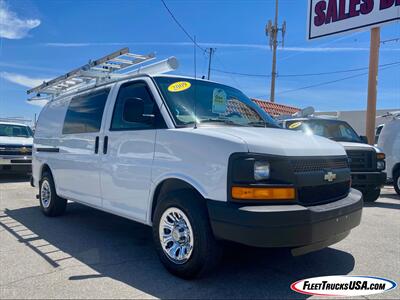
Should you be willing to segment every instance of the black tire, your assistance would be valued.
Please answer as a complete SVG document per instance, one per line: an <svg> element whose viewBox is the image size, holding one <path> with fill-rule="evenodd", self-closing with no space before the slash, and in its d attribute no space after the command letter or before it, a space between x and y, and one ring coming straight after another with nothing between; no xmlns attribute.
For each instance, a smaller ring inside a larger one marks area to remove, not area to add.
<svg viewBox="0 0 400 300"><path fill-rule="evenodd" d="M394 188L397 194L400 195L400 170L397 170L394 174L393 179L394 183L393 181Z"/></svg>
<svg viewBox="0 0 400 300"><path fill-rule="evenodd" d="M194 192L190 190L181 190L169 194L159 199L154 213L153 224L153 237L159 257L161 261L168 271L177 276L186 279L190 279L204 276L216 267L221 258L222 250L220 243L214 237L210 224L205 200ZM190 223L193 233L193 247L190 255L186 262L175 263L164 251L159 233L159 227L162 216L168 210L177 208L185 214Z"/></svg>
<svg viewBox="0 0 400 300"><path fill-rule="evenodd" d="M59 216L63 214L66 210L67 200L58 196L56 193L54 182L53 178L51 174L46 171L42 176L39 187L39 200L41 209L44 215L51 217ZM49 195L47 198L45 195L45 190L49 190ZM48 200L45 199L48 198Z"/></svg>
<svg viewBox="0 0 400 300"><path fill-rule="evenodd" d="M379 198L381 191L380 187L375 189L369 189L364 192L363 191L364 202L374 202Z"/></svg>

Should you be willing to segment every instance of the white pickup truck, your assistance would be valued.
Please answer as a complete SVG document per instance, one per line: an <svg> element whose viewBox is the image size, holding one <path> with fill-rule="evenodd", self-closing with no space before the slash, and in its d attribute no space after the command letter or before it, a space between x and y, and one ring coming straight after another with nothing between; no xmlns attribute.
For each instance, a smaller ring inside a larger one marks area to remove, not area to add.
<svg viewBox="0 0 400 300"><path fill-rule="evenodd" d="M194 78L162 75L137 74L112 78L76 89L61 90L81 81L75 76L88 74L87 69L94 65L97 72L108 69L111 63L103 64L107 57L82 68L84 72L73 71L31 90L34 94L46 92L55 95L44 108L39 117L35 133L33 156L33 184L39 188L38 196L42 212L49 217L64 214L68 199L151 226L157 251L164 266L174 274L186 278L203 275L215 266L221 254L220 239L261 247L292 247L295 254L302 254L328 246L344 238L360 223L363 204L361 193L350 188L350 172L346 152L338 143L316 136L310 140L303 133L281 129L272 118L240 91L230 86ZM124 62L130 57L125 55Z"/></svg>
<svg viewBox="0 0 400 300"><path fill-rule="evenodd" d="M329 119L321 117L294 117L285 119L280 122L283 127L292 130L304 132L310 140L313 135L323 136L339 143L344 147L348 156L351 171L352 183L352 187L361 191L364 197L364 201L369 202L376 201L380 195L381 187L386 183L385 162L385 154L378 148L367 144L366 137L359 136L351 126L347 122L335 119Z"/></svg>
<svg viewBox="0 0 400 300"><path fill-rule="evenodd" d="M28 126L23 124L7 122L0 122L0 173L31 173L31 166L32 158L31 158L33 139L33 134L31 128Z"/></svg>

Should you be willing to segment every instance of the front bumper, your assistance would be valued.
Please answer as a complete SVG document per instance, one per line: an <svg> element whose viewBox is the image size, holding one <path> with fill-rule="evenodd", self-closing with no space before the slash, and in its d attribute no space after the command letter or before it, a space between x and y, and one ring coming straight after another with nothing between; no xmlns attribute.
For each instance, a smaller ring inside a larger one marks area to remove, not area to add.
<svg viewBox="0 0 400 300"><path fill-rule="evenodd" d="M3 173L20 173L31 172L32 157L30 156L0 156L0 171Z"/></svg>
<svg viewBox="0 0 400 300"><path fill-rule="evenodd" d="M384 172L351 172L352 183L352 187L354 188L364 190L362 189L374 188L383 186L386 183L387 179L387 174Z"/></svg>
<svg viewBox="0 0 400 300"><path fill-rule="evenodd" d="M30 156L20 156L14 155L16 156L0 156L0 166L3 165L31 165L32 161L32 157Z"/></svg>
<svg viewBox="0 0 400 300"><path fill-rule="evenodd" d="M325 204L305 207L297 204L281 205L269 205L245 206L229 202L207 201L211 225L215 236L220 239L232 241L251 246L262 247L300 247L315 244L326 246L342 239L348 234L350 230L360 224L363 204L362 194L358 191L352 189L348 196L340 200Z"/></svg>

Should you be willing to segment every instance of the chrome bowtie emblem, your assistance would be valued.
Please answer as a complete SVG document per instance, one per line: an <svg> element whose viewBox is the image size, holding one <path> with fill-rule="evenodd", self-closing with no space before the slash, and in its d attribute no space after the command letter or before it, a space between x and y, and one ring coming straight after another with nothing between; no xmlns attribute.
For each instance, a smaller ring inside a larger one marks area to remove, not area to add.
<svg viewBox="0 0 400 300"><path fill-rule="evenodd" d="M24 147L23 146L20 150L20 153L24 154L29 152L28 148Z"/></svg>
<svg viewBox="0 0 400 300"><path fill-rule="evenodd" d="M336 178L336 174L331 172L329 172L324 175L324 180L331 182L335 180Z"/></svg>

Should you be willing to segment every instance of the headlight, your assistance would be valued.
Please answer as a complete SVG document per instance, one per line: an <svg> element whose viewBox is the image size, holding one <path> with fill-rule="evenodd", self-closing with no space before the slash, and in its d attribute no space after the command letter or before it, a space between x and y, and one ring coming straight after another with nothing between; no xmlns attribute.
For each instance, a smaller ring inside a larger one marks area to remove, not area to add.
<svg viewBox="0 0 400 300"><path fill-rule="evenodd" d="M255 161L254 164L254 179L258 181L263 180L269 179L270 175L270 166L269 162L265 161Z"/></svg>
<svg viewBox="0 0 400 300"><path fill-rule="evenodd" d="M377 163L377 169L380 170L384 170L385 168L385 161L381 160L378 160Z"/></svg>

